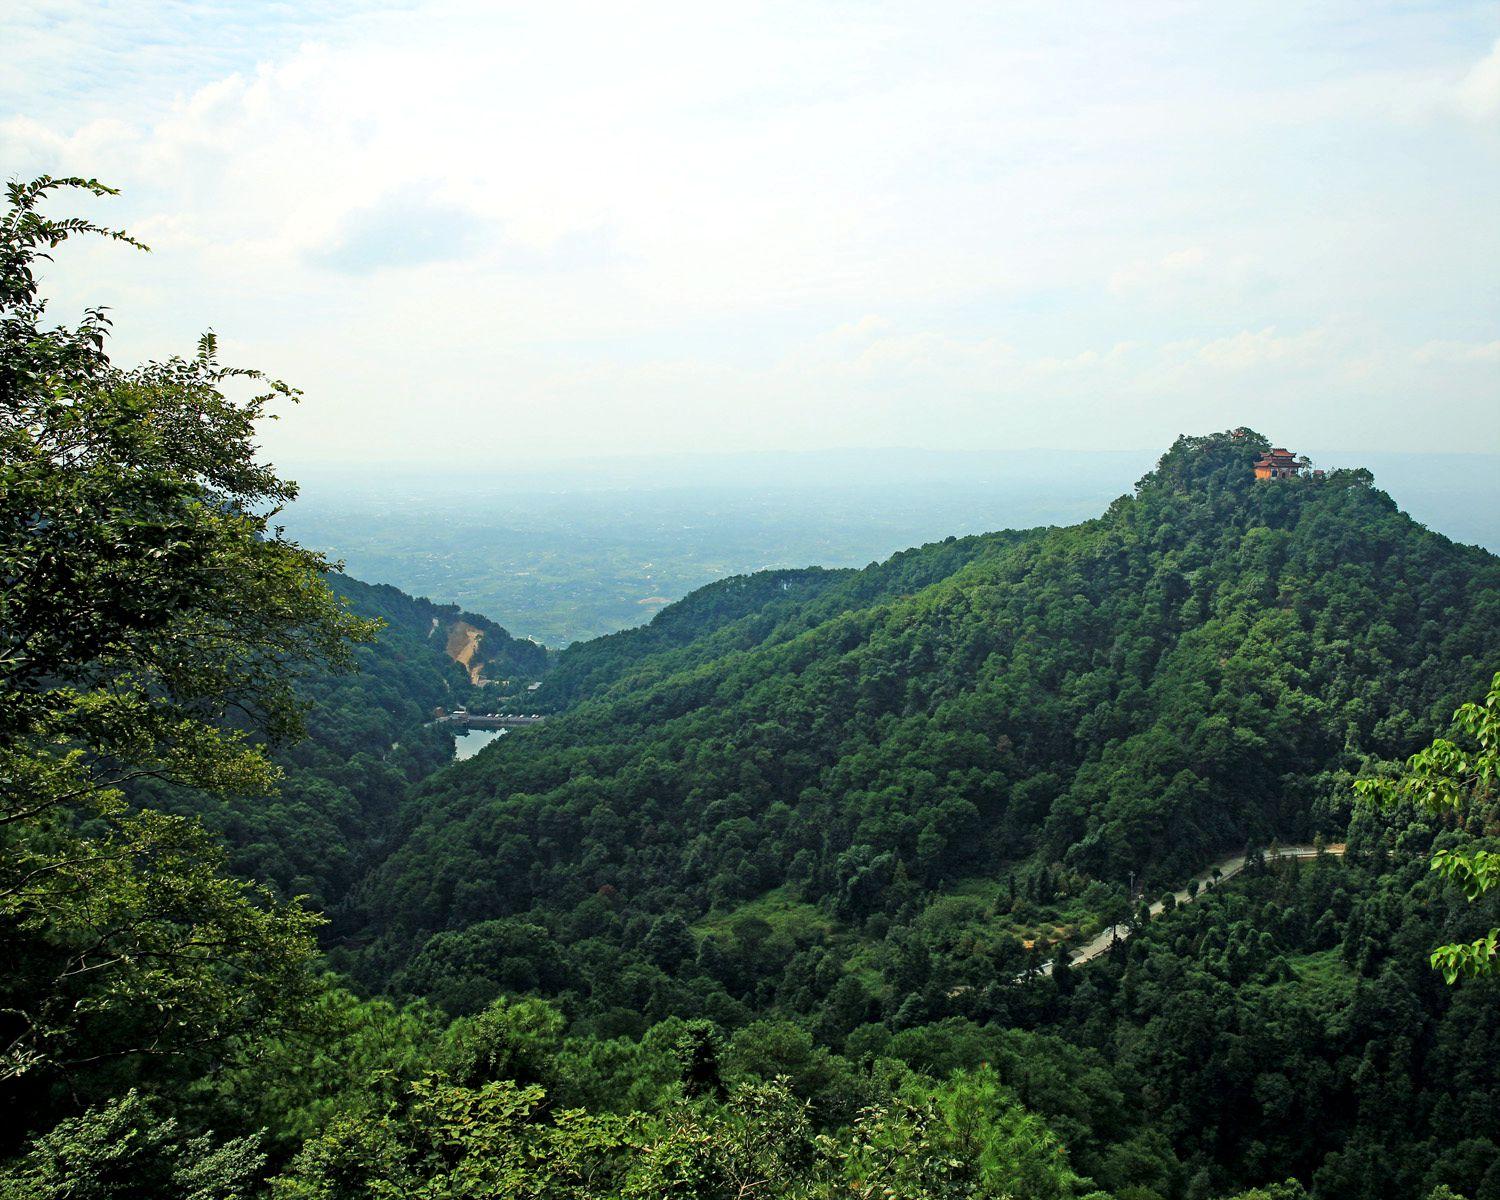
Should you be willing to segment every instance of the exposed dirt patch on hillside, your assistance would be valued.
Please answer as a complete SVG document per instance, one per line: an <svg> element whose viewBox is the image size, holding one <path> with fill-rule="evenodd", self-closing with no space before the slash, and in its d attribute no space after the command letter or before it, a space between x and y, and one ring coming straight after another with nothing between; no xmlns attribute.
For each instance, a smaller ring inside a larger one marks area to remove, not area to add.
<svg viewBox="0 0 1500 1200"><path fill-rule="evenodd" d="M479 656L479 652L483 638L483 631L465 621L459 620L449 626L445 654L465 668L469 674L471 682L477 686L483 683L482 673L483 663Z"/></svg>

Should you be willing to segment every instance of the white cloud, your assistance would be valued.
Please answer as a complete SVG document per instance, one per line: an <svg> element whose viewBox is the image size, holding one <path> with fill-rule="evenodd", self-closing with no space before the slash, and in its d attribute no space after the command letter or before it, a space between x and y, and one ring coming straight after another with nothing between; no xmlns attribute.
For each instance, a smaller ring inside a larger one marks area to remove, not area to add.
<svg viewBox="0 0 1500 1200"><path fill-rule="evenodd" d="M1197 348L1194 354L1195 361L1211 368L1230 371L1245 371L1272 364L1281 364L1293 361L1306 361L1319 353L1325 342L1324 330L1312 330L1293 336L1280 336L1274 328L1268 328L1257 331L1241 331L1230 336L1213 340Z"/></svg>
<svg viewBox="0 0 1500 1200"><path fill-rule="evenodd" d="M1473 303L1492 294L1500 237L1484 201L1500 184L1500 163L1451 112L1482 118L1495 107L1500 50L1399 5L1329 10L1092 6L1084 38L1076 14L1041 6L560 5L527 9L433 0L366 13L351 5L248 9L143 2L92 19L89 5L53 6L21 18L0 151L12 174L80 172L123 185L125 196L88 213L136 230L156 251L146 260L107 247L67 252L52 277L59 304L113 303L122 355L168 354L211 324L248 359L304 386L309 400L267 436L279 454L439 457L452 443L431 419L435 398L464 414L468 451L663 448L883 442L1149 444L1217 404L1245 406L1228 420L1264 426L1259 410L1322 427L1276 435L1331 444L1341 426L1383 443L1412 440L1411 416L1390 399L1422 369L1436 430L1474 425L1488 359L1433 347L1494 345L1500 316ZM1414 132L1398 109L1442 93L1450 118ZM1362 21L1357 45L1343 38L1349 15Z"/></svg>
<svg viewBox="0 0 1500 1200"><path fill-rule="evenodd" d="M1172 251L1156 259L1134 262L1118 268L1110 277L1109 284L1111 292L1123 294L1149 289L1164 283L1169 285L1204 276L1208 255L1202 247L1192 246Z"/></svg>
<svg viewBox="0 0 1500 1200"><path fill-rule="evenodd" d="M1479 343L1470 343L1455 341L1430 341L1413 351L1413 360L1419 364L1443 363L1450 364L1494 364L1500 367L1500 339ZM1500 393L1500 377L1496 377L1497 393Z"/></svg>
<svg viewBox="0 0 1500 1200"><path fill-rule="evenodd" d="M1492 121L1500 117L1500 38L1497 38L1487 55L1471 67L1456 87L1454 95L1459 111L1475 121Z"/></svg>

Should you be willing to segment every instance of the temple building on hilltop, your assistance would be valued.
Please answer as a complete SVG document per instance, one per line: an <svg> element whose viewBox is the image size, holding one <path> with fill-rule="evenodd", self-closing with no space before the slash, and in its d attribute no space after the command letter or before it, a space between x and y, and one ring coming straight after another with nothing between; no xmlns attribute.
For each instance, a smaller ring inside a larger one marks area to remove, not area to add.
<svg viewBox="0 0 1500 1200"><path fill-rule="evenodd" d="M1310 461L1305 457L1300 457L1285 448L1273 448L1254 462L1254 473L1257 480L1300 477L1309 474ZM1311 471L1312 477L1320 477L1325 473L1321 471Z"/></svg>

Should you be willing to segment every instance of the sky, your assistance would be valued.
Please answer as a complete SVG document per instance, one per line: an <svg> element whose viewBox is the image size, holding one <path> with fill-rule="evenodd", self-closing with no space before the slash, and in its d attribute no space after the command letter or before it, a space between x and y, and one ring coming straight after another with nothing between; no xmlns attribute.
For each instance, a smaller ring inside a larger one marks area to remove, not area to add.
<svg viewBox="0 0 1500 1200"><path fill-rule="evenodd" d="M1212 3L591 3L7 3L0 12L0 169L9 178L84 173L122 189L107 202L60 196L52 206L129 228L153 253L105 243L67 247L47 276L55 317L68 320L86 303L111 305L120 362L189 352L203 329L216 330L225 359L283 377L305 393L264 435L277 462L454 464L479 470L560 456L899 447L945 450L1164 448L1176 434L1250 425L1288 446L1500 452L1500 5L1438 2Z"/></svg>

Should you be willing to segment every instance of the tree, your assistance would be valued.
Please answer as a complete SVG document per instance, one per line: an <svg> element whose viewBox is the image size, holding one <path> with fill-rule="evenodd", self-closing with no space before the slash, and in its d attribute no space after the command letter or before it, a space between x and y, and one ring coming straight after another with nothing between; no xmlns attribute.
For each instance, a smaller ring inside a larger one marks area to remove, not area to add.
<svg viewBox="0 0 1500 1200"><path fill-rule="evenodd" d="M1453 738L1439 738L1407 760L1404 770L1395 778L1381 777L1357 780L1354 787L1363 795L1388 803L1407 800L1436 814L1460 818L1480 814L1500 797L1500 675L1497 671L1483 702L1463 704L1453 715ZM1432 870L1461 887L1471 903L1500 884L1500 853L1468 845L1436 850L1431 861ZM1447 944L1434 949L1430 960L1450 984L1461 978L1500 974L1500 928L1492 928L1485 936L1468 943Z"/></svg>
<svg viewBox="0 0 1500 1200"><path fill-rule="evenodd" d="M247 1194L255 1185L265 1159L258 1136L241 1137L216 1145L209 1136L186 1137L173 1118L164 1119L134 1090L121 1099L65 1121L35 1141L24 1157L0 1170L0 1200L72 1200L82 1196L95 1200L234 1200Z"/></svg>
<svg viewBox="0 0 1500 1200"><path fill-rule="evenodd" d="M551 1085L554 1081L554 1063L561 1041L566 1019L547 1001L529 998L510 1000L502 997L477 1016L456 1020L447 1033L444 1060L447 1075L461 1086L476 1087L493 1080L509 1080L523 1086L533 1084Z"/></svg>
<svg viewBox="0 0 1500 1200"><path fill-rule="evenodd" d="M978 1196L1025 1196L1060 1200L1077 1195L1083 1182L1071 1169L1062 1146L1038 1118L1024 1111L1000 1086L991 1071L960 1071L941 1084L915 1078L892 1103L868 1108L841 1142L826 1138L823 1147L827 1160L824 1179L834 1184L827 1194L867 1198L899 1196L923 1200L950 1200Z"/></svg>
<svg viewBox="0 0 1500 1200"><path fill-rule="evenodd" d="M270 790L277 779L264 745L293 738L302 724L295 679L308 664L347 665L350 642L371 636L374 626L351 617L323 581L330 563L284 539L271 520L296 489L255 459L254 429L274 398L295 396L285 385L218 364L213 337L205 334L194 357L121 369L104 354L109 320L95 308L75 327L45 327L36 270L57 246L79 233L131 239L80 220L51 220L37 209L59 187L110 194L94 180L46 178L8 186L9 208L0 221L0 580L0 911L8 970L0 987L0 1103L35 1110L47 1087L64 1079L75 1097L88 1073L169 1061L287 1016L311 990L314 915L225 875L223 850L194 822L131 806L123 788L145 776L215 789Z"/></svg>
<svg viewBox="0 0 1500 1200"><path fill-rule="evenodd" d="M689 926L677 914L665 914L654 921L642 944L643 950L666 971L675 972L695 955L696 946Z"/></svg>
<svg viewBox="0 0 1500 1200"><path fill-rule="evenodd" d="M306 1143L287 1171L272 1181L270 1194L278 1200L395 1200L406 1197L565 1197L592 1200L621 1195L618 1176L636 1147L631 1120L572 1111L546 1121L546 1096L541 1088L498 1079L469 1089L433 1075L408 1085L402 1104L377 1113L342 1114Z"/></svg>

